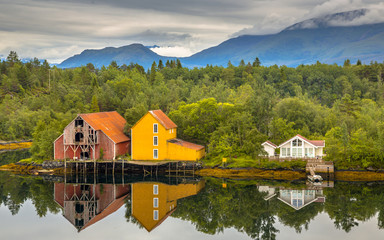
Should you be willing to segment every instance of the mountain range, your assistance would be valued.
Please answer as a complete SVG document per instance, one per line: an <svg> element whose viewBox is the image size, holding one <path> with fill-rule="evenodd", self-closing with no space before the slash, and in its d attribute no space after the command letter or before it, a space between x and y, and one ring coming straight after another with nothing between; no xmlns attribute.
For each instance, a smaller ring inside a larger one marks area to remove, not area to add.
<svg viewBox="0 0 384 240"><path fill-rule="evenodd" d="M230 60L232 64L237 65L242 59L246 62L253 62L257 56L261 61L262 65L267 66L276 64L295 67L301 64L312 64L317 61L330 64L342 64L348 58L353 63L360 59L364 64L373 61L384 62L384 23L368 24L356 26L335 26L336 23L341 22L345 25L366 14L367 9L358 10L328 15L318 18L309 19L295 24L286 28L279 33L266 35L245 35L230 39L216 46L204 50L189 57L179 58L184 67L201 67L209 64L226 66ZM117 48L109 47L98 50L86 50L79 54L69 58L62 62L58 67L65 68L77 67L92 62L96 67L107 66L114 60L120 65L124 64L137 63L149 69L153 61L162 59L163 62L176 58L160 56L141 44L133 44Z"/></svg>

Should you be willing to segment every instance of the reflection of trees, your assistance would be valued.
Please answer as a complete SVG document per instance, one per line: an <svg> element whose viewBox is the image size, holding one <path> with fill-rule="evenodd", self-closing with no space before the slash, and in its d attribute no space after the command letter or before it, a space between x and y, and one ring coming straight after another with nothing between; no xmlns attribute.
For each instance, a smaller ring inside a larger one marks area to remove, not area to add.
<svg viewBox="0 0 384 240"><path fill-rule="evenodd" d="M29 177L11 177L9 173L1 172L0 175L0 204L4 204L10 211L13 215L17 214L23 204L26 200L30 199L34 205L36 209L37 214L41 217L46 215L48 211L54 213L58 213L59 209L58 205L54 202L53 195L54 190L53 183L45 182L42 179Z"/></svg>
<svg viewBox="0 0 384 240"><path fill-rule="evenodd" d="M274 227L275 220L273 216L274 206L263 199L264 194L259 192L256 185L240 186L231 186L227 188L222 188L219 182L215 182L215 180L209 180L201 194L179 201L177 211L171 216L190 221L195 225L197 230L209 234L214 234L222 231L226 228L232 227L241 232L244 232L251 237L257 239L275 239L278 230Z"/></svg>
<svg viewBox="0 0 384 240"><path fill-rule="evenodd" d="M362 184L338 183L334 189L324 189L325 203L312 203L298 210L296 210L275 198L264 201L265 193L258 191L255 185L237 185L233 183L229 184L228 188L223 189L220 182L213 179L209 179L204 190L198 195L180 201L177 210L172 216L185 220L190 221L195 225L197 230L209 234L215 234L222 231L226 228L232 227L246 234L254 239L275 239L279 230L274 227L275 223L275 216L277 216L282 224L294 228L299 234L303 229L307 230L311 221L320 213L324 211L333 219L336 228L349 232L353 227L358 226L357 221L366 221L374 216L378 211L378 226L384 229L384 186L370 186Z"/></svg>
<svg viewBox="0 0 384 240"><path fill-rule="evenodd" d="M284 225L289 226L295 229L297 233L301 233L303 226L307 231L310 221L312 220L320 213L322 212L324 207L323 204L311 204L304 207L297 211L289 206L281 202L278 204L280 205L277 212L279 219Z"/></svg>
<svg viewBox="0 0 384 240"><path fill-rule="evenodd" d="M129 198L126 198L125 201L126 212L125 215L126 221L132 223L136 225L140 228L144 228L132 215L132 207L131 202Z"/></svg>
<svg viewBox="0 0 384 240"><path fill-rule="evenodd" d="M378 204L381 205L379 200L383 198L383 186L370 187L362 185L355 185L347 183L340 183L335 186L335 189L329 189L326 191L327 201L325 206L325 210L334 221L336 228L345 230L348 233L353 227L358 226L358 222L355 220L366 221L375 215L377 211ZM379 216L379 226L380 224L380 214Z"/></svg>

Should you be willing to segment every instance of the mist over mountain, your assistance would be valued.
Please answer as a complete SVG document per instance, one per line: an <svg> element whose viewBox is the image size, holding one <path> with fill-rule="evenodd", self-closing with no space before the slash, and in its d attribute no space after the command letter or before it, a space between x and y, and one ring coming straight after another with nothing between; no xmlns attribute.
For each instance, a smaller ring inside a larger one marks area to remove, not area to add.
<svg viewBox="0 0 384 240"><path fill-rule="evenodd" d="M322 17L314 18L303 21L290 26L284 29L283 31L290 30L306 29L323 28L331 27L342 26L345 24L349 24L353 23L353 21L361 17L366 15L369 10L367 9L361 9L357 10L326 15Z"/></svg>
<svg viewBox="0 0 384 240"><path fill-rule="evenodd" d="M245 35L230 39L216 46L204 50L189 57L179 58L185 67L202 67L208 64L226 66L229 61L236 66L242 59L246 62L252 62L257 57L261 60L262 64L266 66L277 64L295 67L301 64L312 64L318 61L330 64L343 64L345 59L350 59L353 64L359 59L365 64L373 61L384 62L384 23L368 24L353 26L354 22L365 15L370 10L364 9L327 15L322 17L305 20L288 27L279 33L266 35ZM160 60L166 61L173 58L160 56L141 44L132 44L132 45L116 48L109 47L99 50L87 50L62 62L58 67L67 68L81 66L91 62L97 67L109 65L111 61L115 61L120 65L124 64L137 63L149 69L152 62Z"/></svg>

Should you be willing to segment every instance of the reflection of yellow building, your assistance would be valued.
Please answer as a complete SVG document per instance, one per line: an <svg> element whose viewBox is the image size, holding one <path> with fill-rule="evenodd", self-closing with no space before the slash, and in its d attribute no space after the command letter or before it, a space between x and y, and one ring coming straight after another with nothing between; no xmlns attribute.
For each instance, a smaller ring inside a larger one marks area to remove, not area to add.
<svg viewBox="0 0 384 240"><path fill-rule="evenodd" d="M149 232L151 231L163 222L167 217L173 213L177 206L177 200L183 198L197 194L205 185L205 181L201 181L198 183L172 185L168 185L163 183L151 182L135 183L131 185L131 193L132 215Z"/></svg>
<svg viewBox="0 0 384 240"><path fill-rule="evenodd" d="M205 156L205 149L203 146L177 139L177 125L160 110L153 110L144 115L131 129L131 154L133 160L169 160L192 161L198 160Z"/></svg>

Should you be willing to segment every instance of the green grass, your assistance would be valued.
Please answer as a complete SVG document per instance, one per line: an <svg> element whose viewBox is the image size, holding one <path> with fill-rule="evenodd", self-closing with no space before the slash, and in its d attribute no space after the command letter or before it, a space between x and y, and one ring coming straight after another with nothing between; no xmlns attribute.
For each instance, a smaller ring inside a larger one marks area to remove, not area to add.
<svg viewBox="0 0 384 240"><path fill-rule="evenodd" d="M43 160L34 160L31 158L26 158L28 159L23 159L18 162L21 163L25 163L29 164L33 163L37 164L41 164L45 161Z"/></svg>
<svg viewBox="0 0 384 240"><path fill-rule="evenodd" d="M207 167L211 167L218 166L232 168L248 168L250 167L255 168L278 169L296 169L305 170L306 165L306 161L298 160L279 162L279 161L260 158L255 159L249 156L239 156L235 158L227 158L227 163L222 163L222 157L207 158L203 162Z"/></svg>

